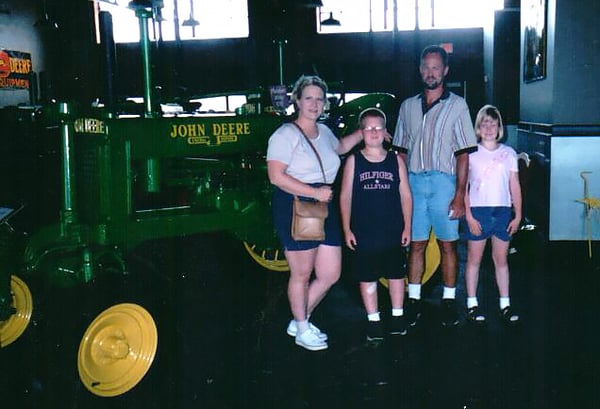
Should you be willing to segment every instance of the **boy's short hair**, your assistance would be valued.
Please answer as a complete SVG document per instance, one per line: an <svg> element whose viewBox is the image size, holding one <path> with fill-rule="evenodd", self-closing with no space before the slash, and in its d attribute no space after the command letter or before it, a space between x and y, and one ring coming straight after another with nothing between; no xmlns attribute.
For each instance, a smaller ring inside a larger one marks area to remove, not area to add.
<svg viewBox="0 0 600 409"><path fill-rule="evenodd" d="M482 107L477 114L474 127L477 138L480 139L481 137L479 130L480 124L484 120L486 116L498 121L498 134L495 140L499 141L503 138L504 134L503 123L501 115L497 107L488 104Z"/></svg>
<svg viewBox="0 0 600 409"><path fill-rule="evenodd" d="M359 127L361 127L363 119L367 117L371 117L382 118L384 123L384 127L386 124L386 114L380 109L375 107L371 107L365 109L361 111L358 117L358 121Z"/></svg>

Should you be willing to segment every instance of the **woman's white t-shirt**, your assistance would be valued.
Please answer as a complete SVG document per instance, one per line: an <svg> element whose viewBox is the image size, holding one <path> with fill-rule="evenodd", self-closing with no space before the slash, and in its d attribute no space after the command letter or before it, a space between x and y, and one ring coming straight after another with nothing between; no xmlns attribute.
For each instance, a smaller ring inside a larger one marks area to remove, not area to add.
<svg viewBox="0 0 600 409"><path fill-rule="evenodd" d="M279 127L271 136L268 143L267 160L276 160L287 165L286 173L304 183L323 183L323 176L315 153L299 130L295 125L288 123ZM320 155L328 184L333 183L335 179L340 166L340 160L337 150L340 141L326 125L317 122L318 136L310 140Z"/></svg>

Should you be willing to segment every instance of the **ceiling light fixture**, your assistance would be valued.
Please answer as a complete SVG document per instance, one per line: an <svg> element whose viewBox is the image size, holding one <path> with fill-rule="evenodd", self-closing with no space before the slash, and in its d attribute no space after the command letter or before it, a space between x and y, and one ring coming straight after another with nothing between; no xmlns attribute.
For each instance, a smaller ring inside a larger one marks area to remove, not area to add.
<svg viewBox="0 0 600 409"><path fill-rule="evenodd" d="M194 12L193 7L193 0L190 0L190 14L189 18L185 20L182 24L182 26L185 26L192 27L192 36L195 37L195 27L199 25L200 23L194 18L193 13Z"/></svg>
<svg viewBox="0 0 600 409"><path fill-rule="evenodd" d="M333 12L330 12L330 14L328 18L324 20L322 20L320 24L323 26L341 26L341 25L340 21L334 18L333 17Z"/></svg>

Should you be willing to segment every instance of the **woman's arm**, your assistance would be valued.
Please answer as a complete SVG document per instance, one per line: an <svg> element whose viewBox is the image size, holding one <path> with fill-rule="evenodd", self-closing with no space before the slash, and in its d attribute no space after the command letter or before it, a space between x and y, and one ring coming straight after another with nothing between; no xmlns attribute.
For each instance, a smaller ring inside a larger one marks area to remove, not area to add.
<svg viewBox="0 0 600 409"><path fill-rule="evenodd" d="M343 171L340 196L340 210L341 222L344 234L346 244L350 249L355 250L356 239L350 227L352 200L353 183L355 164L354 155L347 158Z"/></svg>
<svg viewBox="0 0 600 409"><path fill-rule="evenodd" d="M336 151L340 155L346 154L348 152L358 144L362 141L363 137L361 129L358 129L353 132L341 138Z"/></svg>
<svg viewBox="0 0 600 409"><path fill-rule="evenodd" d="M315 199L322 202L329 202L332 198L332 191L330 186L313 187L298 180L286 173L287 165L277 160L267 160L268 172L268 176L271 183L286 192L294 195L298 195Z"/></svg>

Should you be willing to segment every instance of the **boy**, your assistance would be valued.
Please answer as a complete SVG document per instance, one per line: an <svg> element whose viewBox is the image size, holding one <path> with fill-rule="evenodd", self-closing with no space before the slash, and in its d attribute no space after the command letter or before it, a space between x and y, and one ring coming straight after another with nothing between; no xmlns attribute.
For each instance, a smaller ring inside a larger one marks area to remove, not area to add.
<svg viewBox="0 0 600 409"><path fill-rule="evenodd" d="M347 158L343 174L340 198L340 207L345 243L353 251L352 264L353 273L359 283L361 296L367 313L367 341L383 339L384 330L382 325L378 306L377 281L381 276L388 279L392 309L389 333L403 335L407 332L404 317L403 305L404 297L404 279L406 275L406 251L401 247L408 247L411 237L412 200L406 167L401 157L393 152L385 149L383 145L386 132L386 116L379 108L368 108L359 114L359 123L364 142L364 148Z"/></svg>

